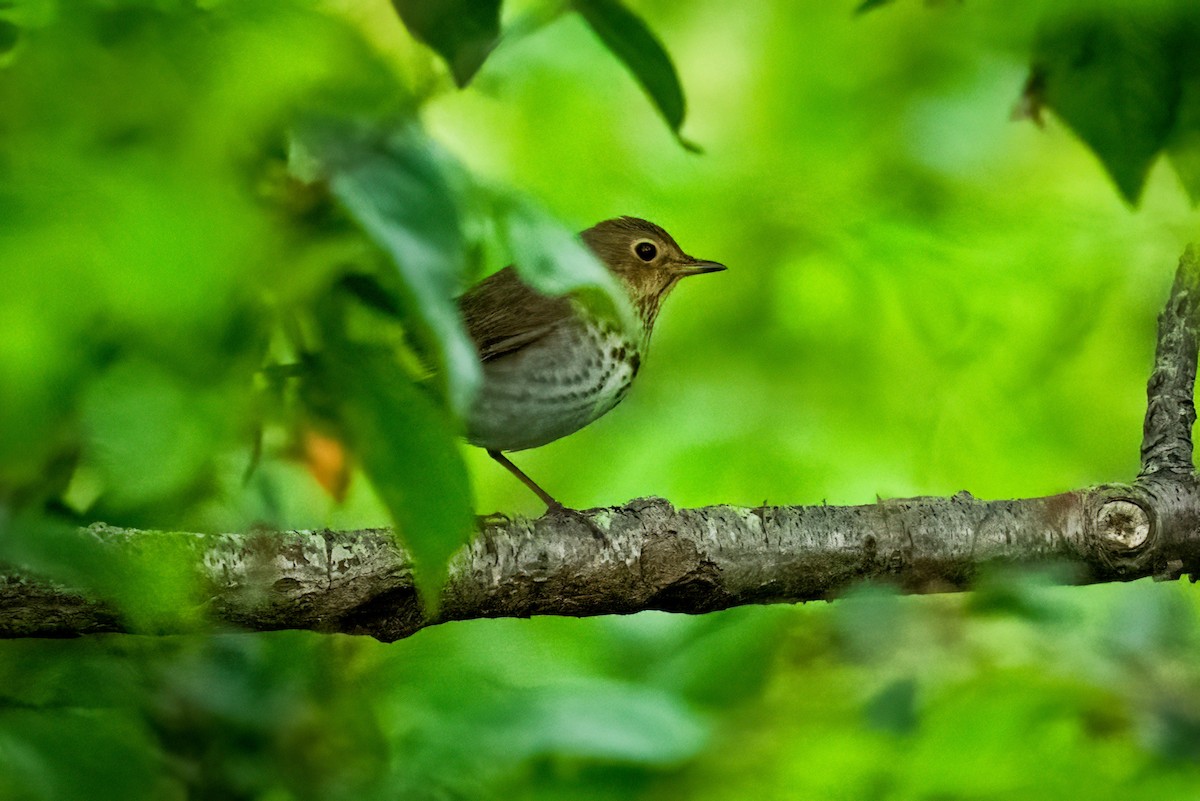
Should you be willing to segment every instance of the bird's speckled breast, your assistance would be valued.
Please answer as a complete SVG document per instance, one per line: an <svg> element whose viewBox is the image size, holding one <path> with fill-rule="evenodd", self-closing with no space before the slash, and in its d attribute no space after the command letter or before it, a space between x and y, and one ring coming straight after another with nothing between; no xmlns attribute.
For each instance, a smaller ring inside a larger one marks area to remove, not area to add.
<svg viewBox="0 0 1200 801"><path fill-rule="evenodd" d="M609 324L585 322L577 318L562 325L532 344L484 363L484 382L468 421L467 439L473 444L492 450L513 451L541 446L576 431L605 414L624 398L639 368L643 348Z"/></svg>

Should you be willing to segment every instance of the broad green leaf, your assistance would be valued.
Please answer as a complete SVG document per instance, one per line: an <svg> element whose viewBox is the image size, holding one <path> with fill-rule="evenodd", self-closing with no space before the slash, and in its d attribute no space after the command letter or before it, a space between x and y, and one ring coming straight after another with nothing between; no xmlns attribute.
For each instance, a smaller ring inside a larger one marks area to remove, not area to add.
<svg viewBox="0 0 1200 801"><path fill-rule="evenodd" d="M1042 100L1094 151L1129 204L1137 202L1150 167L1165 144L1174 121L1179 90L1176 53L1165 25L1157 20L1139 14L1114 15L1062 23L1041 33L1033 51L1034 74L1043 80Z"/></svg>
<svg viewBox="0 0 1200 801"><path fill-rule="evenodd" d="M573 6L609 50L626 66L650 97L680 142L687 149L698 153L699 147L684 138L680 131L686 112L685 98L677 73L668 53L658 39L639 17L617 0L574 0Z"/></svg>
<svg viewBox="0 0 1200 801"><path fill-rule="evenodd" d="M609 314L631 328L633 324L633 315L627 296L613 276L577 236L535 204L522 198L502 199L498 217L501 235L508 247L516 269L530 286L547 295L558 295L581 290L586 293L585 299L593 303L598 311Z"/></svg>
<svg viewBox="0 0 1200 801"><path fill-rule="evenodd" d="M294 159L302 172L325 174L335 195L369 235L389 255L411 297L410 311L422 322L443 370L441 376L456 414L465 414L482 377L475 349L462 322L454 299L466 258L455 197L429 143L411 126L388 132L368 125L355 127L344 123L306 128L299 136L300 153Z"/></svg>
<svg viewBox="0 0 1200 801"><path fill-rule="evenodd" d="M500 0L393 0L393 5L405 25L414 37L433 48L449 65L456 84L461 88L469 83L498 41L500 30Z"/></svg>
<svg viewBox="0 0 1200 801"><path fill-rule="evenodd" d="M426 393L415 385L388 351L364 347L335 339L329 344L318 365L321 387L333 400L337 421L350 441L351 448L395 522L399 534L414 559L416 583L426 603L435 605L450 556L467 542L474 524L468 475L455 442L457 432L448 416Z"/></svg>

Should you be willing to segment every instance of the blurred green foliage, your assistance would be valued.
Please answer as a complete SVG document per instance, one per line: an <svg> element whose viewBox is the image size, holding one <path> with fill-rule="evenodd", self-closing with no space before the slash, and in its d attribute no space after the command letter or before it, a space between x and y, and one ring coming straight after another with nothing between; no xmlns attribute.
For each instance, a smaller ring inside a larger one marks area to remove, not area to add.
<svg viewBox="0 0 1200 801"><path fill-rule="evenodd" d="M685 286L667 306L637 388L625 405L578 434L517 458L556 495L581 508L657 493L678 504L861 503L882 496L971 492L991 498L1042 494L1134 476L1155 319L1183 244L1196 236L1194 143L1200 129L1192 4L1167 0L936 3L791 3L550 2L434 4L404 0L6 0L0 19L0 558L109 598L137 632L207 626L186 543L165 535L114 556L76 528L93 519L166 531L373 525L395 520L431 587L478 509L540 513L536 498L453 435L478 375L450 296L480 274L513 261L532 283L552 291L584 287L603 304L612 284L565 232L620 213L654 218L694 254L730 264L729 272ZM655 613L601 620L498 620L448 624L392 645L305 633L132 636L0 643L0 799L745 798L1132 798L1188 795L1200 774L1200 630L1193 588L1183 583L1053 589L1044 577L1003 575L966 597L897 598L875 587L832 605L740 609L696 618ZM1008 119L1014 105L1045 116L1045 128ZM679 147L683 129L707 155Z"/></svg>

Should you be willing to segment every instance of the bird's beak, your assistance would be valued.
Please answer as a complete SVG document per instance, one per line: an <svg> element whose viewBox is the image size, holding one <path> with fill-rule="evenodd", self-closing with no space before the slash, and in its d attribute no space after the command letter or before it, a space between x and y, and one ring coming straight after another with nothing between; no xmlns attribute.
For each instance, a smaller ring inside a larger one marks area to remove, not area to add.
<svg viewBox="0 0 1200 801"><path fill-rule="evenodd" d="M713 261L701 260L693 260L675 266L673 270L677 275L684 276L688 276L721 271L728 269L725 265Z"/></svg>

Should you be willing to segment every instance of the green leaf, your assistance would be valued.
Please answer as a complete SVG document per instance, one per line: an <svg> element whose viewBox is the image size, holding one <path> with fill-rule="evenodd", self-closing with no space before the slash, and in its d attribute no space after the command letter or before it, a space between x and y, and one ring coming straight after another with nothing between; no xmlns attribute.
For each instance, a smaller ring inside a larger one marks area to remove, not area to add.
<svg viewBox="0 0 1200 801"><path fill-rule="evenodd" d="M664 47L642 20L617 0L574 0L573 6L609 50L626 66L650 97L682 145L690 151L699 152L699 147L682 136L680 131L686 112L685 98L674 65Z"/></svg>
<svg viewBox="0 0 1200 801"><path fill-rule="evenodd" d="M465 415L482 377L475 348L467 333L454 300L467 257L454 195L431 144L413 127L386 132L373 125L355 126L344 123L308 126L297 138L301 152L295 158L300 171L327 175L334 194L377 245L388 254L411 298L410 311L424 325L426 336L441 365L441 376L456 414Z"/></svg>
<svg viewBox="0 0 1200 801"><path fill-rule="evenodd" d="M1131 205L1137 202L1150 167L1166 143L1174 121L1179 93L1178 59L1165 23L1142 15L1127 14L1073 21L1041 32L1034 50L1034 74L1043 80L1042 99L1097 155L1124 197Z"/></svg>
<svg viewBox="0 0 1200 801"><path fill-rule="evenodd" d="M334 339L317 365L321 387L334 401L339 424L350 439L350 445L379 496L392 515L398 532L414 560L416 584L427 604L436 604L450 556L467 542L474 526L468 475L455 441L457 432L447 414L409 378L389 352Z"/></svg>
<svg viewBox="0 0 1200 801"><path fill-rule="evenodd" d="M596 311L610 315L632 330L634 317L627 295L619 286L615 278L583 243L580 238L535 204L522 198L509 197L501 199L498 217L501 236L510 251L516 269L530 286L547 295L556 295L581 291L585 292L585 302L590 302Z"/></svg>
<svg viewBox="0 0 1200 801"><path fill-rule="evenodd" d="M497 43L499 37L501 0L393 0L393 6L412 35L432 48L448 63L457 86L462 87L468 84Z"/></svg>

